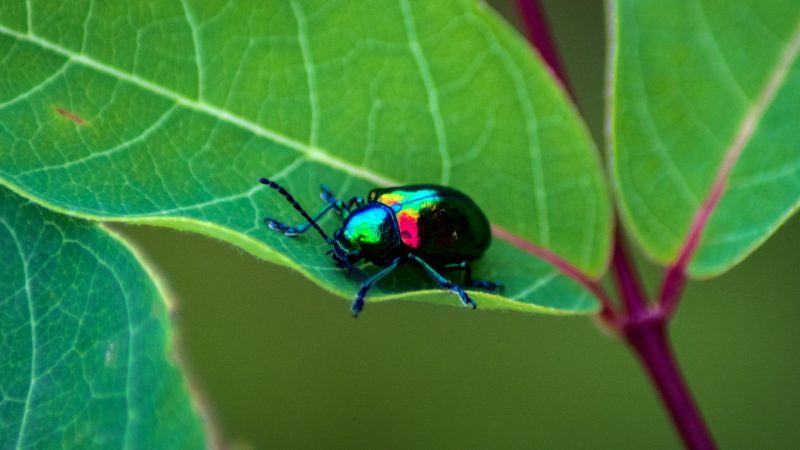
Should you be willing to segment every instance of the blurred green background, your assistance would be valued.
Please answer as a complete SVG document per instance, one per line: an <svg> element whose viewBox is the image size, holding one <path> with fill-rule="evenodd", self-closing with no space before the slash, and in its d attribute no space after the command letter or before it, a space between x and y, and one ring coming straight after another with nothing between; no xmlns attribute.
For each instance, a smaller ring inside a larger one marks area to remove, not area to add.
<svg viewBox="0 0 800 450"><path fill-rule="evenodd" d="M621 343L601 332L590 318L566 318L441 307L420 303L393 302L369 305L360 320L350 318L347 301L331 295L292 271L259 260L231 246L199 236L164 229L114 225L145 254L162 275L178 305L175 314L181 356L224 441L235 447L292 449L525 448L568 449L594 448L655 449L680 447L657 398L635 360ZM749 259L725 275L711 281L690 283L671 331L687 379L721 447L735 449L796 448L800 435L800 356L800 221L795 217ZM580 105L598 142L602 142L604 55L604 9L601 1L551 1L544 3L558 47ZM642 260L652 293L660 272ZM495 1L496 7L514 22L514 9L505 1Z"/></svg>

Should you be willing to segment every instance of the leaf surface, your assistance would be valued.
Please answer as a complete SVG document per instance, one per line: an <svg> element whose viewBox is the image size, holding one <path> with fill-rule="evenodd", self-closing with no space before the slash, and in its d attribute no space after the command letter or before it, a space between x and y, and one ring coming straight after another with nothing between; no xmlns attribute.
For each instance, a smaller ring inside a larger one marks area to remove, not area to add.
<svg viewBox="0 0 800 450"><path fill-rule="evenodd" d="M800 8L795 0L665 2L622 0L615 2L615 52L613 64L613 167L623 219L646 252L663 265L685 260L690 274L699 277L719 274L738 263L766 239L800 206L800 77Z"/></svg>
<svg viewBox="0 0 800 450"><path fill-rule="evenodd" d="M0 259L3 263L0 283L0 448L201 448L205 445L202 421L192 405L187 387L171 356L169 324L163 297L146 271L129 248L102 229L79 220L55 214L27 201L0 187Z"/></svg>
<svg viewBox="0 0 800 450"><path fill-rule="evenodd" d="M289 239L265 228L264 215L294 223L302 220L280 196L255 182L261 175L281 182L310 211L320 206L319 185L325 182L342 197L363 196L375 186L429 183L452 185L476 199L498 231L492 247L476 268L476 276L504 282L505 296L476 294L482 306L558 312L593 312L598 307L594 297L556 267L574 269L583 283L604 273L609 254L610 218L607 191L593 144L573 106L523 40L484 6L470 0L346 2L342 1L186 2L99 2L55 8L33 1L0 8L0 53L6 81L0 88L0 179L21 194L57 210L96 219L157 224L196 231L232 242L271 261L294 267L333 292L351 297L358 285L334 267L317 235ZM456 303L455 297L436 289L419 271L405 270L381 283L371 301L386 296L420 297L407 292L421 288L426 300ZM555 256L545 261L511 244L516 238ZM330 233L340 223L333 216L321 222Z"/></svg>

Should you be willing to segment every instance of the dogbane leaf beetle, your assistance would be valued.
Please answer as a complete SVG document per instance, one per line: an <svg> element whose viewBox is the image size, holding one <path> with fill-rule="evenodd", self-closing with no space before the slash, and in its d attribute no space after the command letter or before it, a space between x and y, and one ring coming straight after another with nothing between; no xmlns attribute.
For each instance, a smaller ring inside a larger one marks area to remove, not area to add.
<svg viewBox="0 0 800 450"><path fill-rule="evenodd" d="M406 264L418 264L440 287L457 294L463 304L474 309L476 305L462 286L444 277L442 273L459 270L464 272L464 285L489 291L502 290L502 285L489 281L472 279L470 262L480 258L491 244L490 225L485 215L472 199L458 190L444 186L425 184L372 189L366 198L354 197L346 201L337 199L325 185L321 189L321 197L325 203L313 216L309 215L290 193L277 183L266 178L260 178L259 182L277 191L304 217L307 223L297 226L290 226L271 218L263 219L269 227L288 236L298 236L313 227L332 248L328 251L337 267L348 269L348 277L355 269L354 264L363 260L382 268L362 282L351 306L352 315L356 318L363 308L366 295L374 284L400 266ZM333 209L343 216L343 224L331 237L319 226L318 221Z"/></svg>

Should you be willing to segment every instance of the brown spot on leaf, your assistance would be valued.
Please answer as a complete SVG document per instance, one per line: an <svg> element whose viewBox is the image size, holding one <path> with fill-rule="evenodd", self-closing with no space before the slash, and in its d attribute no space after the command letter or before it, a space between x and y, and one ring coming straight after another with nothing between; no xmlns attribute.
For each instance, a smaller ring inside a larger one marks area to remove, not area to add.
<svg viewBox="0 0 800 450"><path fill-rule="evenodd" d="M85 125L87 122L81 117L77 114L60 107L54 107L54 111L58 114L67 119L80 126Z"/></svg>

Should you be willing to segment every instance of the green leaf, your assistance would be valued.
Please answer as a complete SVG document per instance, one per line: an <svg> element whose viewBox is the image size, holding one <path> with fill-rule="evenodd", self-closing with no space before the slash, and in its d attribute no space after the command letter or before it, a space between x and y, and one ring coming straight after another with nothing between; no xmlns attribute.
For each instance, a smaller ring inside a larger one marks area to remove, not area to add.
<svg viewBox="0 0 800 450"><path fill-rule="evenodd" d="M0 187L0 260L3 266L0 283L0 448L199 448L205 445L202 421L193 407L186 385L170 354L170 332L164 300L148 273L126 245L96 226L49 212Z"/></svg>
<svg viewBox="0 0 800 450"><path fill-rule="evenodd" d="M622 0L614 2L615 38L613 69L613 167L623 219L646 252L662 264L688 263L689 274L696 276L713 276L730 268L764 242L800 205L800 72L800 11L795 0L779 0L666 2Z"/></svg>
<svg viewBox="0 0 800 450"><path fill-rule="evenodd" d="M343 197L364 196L372 187L426 182L453 185L474 198L497 228L492 248L476 269L476 276L504 282L506 296L475 294L481 307L560 312L594 312L597 301L580 285L603 274L608 260L611 222L606 188L592 141L571 104L526 43L485 6L471 0L338 2L320 1L185 2L108 2L47 8L34 1L28 11L22 1L0 10L0 59L5 76L0 88L0 179L22 195L62 212L97 219L156 224L195 231L232 242L263 258L296 268L329 290L350 298L358 286L334 267L317 235L290 239L265 228L263 216L298 222L302 220L280 196L255 182L260 175L279 180L310 210L319 206L319 184L326 183ZM416 270L383 281L371 299L398 297L457 303L455 296L437 289ZM338 222L327 218L322 225L331 231ZM552 263L577 277L565 277ZM532 248L547 261L523 250Z"/></svg>

